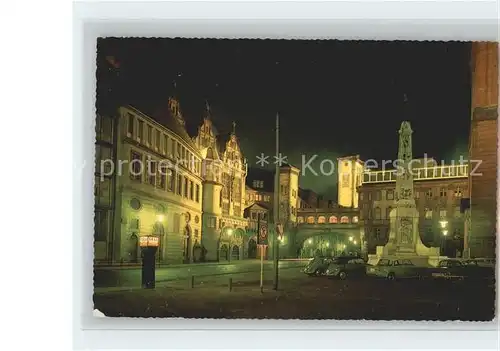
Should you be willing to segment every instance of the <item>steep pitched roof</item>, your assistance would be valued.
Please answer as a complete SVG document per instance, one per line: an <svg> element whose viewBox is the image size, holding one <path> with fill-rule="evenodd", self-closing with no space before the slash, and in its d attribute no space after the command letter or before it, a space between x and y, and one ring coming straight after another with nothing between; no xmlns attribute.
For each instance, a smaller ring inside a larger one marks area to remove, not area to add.
<svg viewBox="0 0 500 351"><path fill-rule="evenodd" d="M182 121L173 115L168 105L168 100L163 101L133 101L129 106L149 117L173 132L181 138L182 140L195 149L197 148L192 138L187 131L187 120L185 116L182 116Z"/></svg>

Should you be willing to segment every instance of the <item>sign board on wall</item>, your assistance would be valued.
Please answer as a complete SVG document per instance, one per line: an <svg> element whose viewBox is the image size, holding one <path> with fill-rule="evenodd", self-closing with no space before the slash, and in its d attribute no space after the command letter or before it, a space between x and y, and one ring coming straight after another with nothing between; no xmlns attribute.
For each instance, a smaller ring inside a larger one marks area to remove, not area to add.
<svg viewBox="0 0 500 351"><path fill-rule="evenodd" d="M155 236L140 236L139 243L140 247L158 247L159 245L159 237Z"/></svg>

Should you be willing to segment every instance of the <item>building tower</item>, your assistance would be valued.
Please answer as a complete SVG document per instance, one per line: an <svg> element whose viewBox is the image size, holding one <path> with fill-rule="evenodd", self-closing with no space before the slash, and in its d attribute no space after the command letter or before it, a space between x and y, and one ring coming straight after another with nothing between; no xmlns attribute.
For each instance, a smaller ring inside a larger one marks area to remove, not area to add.
<svg viewBox="0 0 500 351"><path fill-rule="evenodd" d="M362 183L363 170L364 164L358 155L350 156L338 158L338 203L340 206L347 207L358 208L358 188Z"/></svg>
<svg viewBox="0 0 500 351"><path fill-rule="evenodd" d="M497 153L498 88L498 44L493 42L473 42L471 56L472 89L471 104L471 130L469 144L469 159L473 160L469 166L471 173L469 177L470 201L470 213L466 213L466 216L470 215L470 225L466 231L465 246L467 255L467 247L470 247L470 255L478 257L483 256L493 257L495 252L496 234L496 205Z"/></svg>

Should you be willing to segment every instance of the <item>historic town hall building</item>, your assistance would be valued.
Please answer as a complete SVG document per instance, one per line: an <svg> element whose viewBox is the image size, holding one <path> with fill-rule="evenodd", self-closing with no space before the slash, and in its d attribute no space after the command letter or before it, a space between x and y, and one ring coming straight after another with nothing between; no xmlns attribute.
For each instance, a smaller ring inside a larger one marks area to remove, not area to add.
<svg viewBox="0 0 500 351"><path fill-rule="evenodd" d="M139 241L141 236L151 235L159 237L158 263L187 263L200 260L215 260L238 259L244 257L243 240L247 221L243 217L245 182L247 167L240 150L234 128L228 136L217 136L213 128L208 107L197 135L190 136L178 101L171 97L162 109L140 106L120 106L117 119L97 115L96 165L94 191L96 207L95 212L94 250L96 263L135 263L140 261ZM107 149L102 145L110 145Z"/></svg>

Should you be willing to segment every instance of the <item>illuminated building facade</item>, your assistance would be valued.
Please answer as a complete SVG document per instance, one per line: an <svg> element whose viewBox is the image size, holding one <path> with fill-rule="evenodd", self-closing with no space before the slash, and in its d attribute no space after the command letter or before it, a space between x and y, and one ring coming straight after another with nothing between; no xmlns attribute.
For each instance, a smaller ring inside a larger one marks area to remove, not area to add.
<svg viewBox="0 0 500 351"><path fill-rule="evenodd" d="M247 165L239 146L234 123L232 132L228 135L217 135L210 116L210 109L207 105L206 113L194 142L201 154L203 161L203 186L204 190L203 203L203 237L202 244L205 252L204 259L208 261L220 261L241 259L245 257L245 244L247 221L243 215L245 203L245 185L247 173Z"/></svg>
<svg viewBox="0 0 500 351"><path fill-rule="evenodd" d="M465 221L462 200L468 197L468 165L456 165L438 166L433 162L427 166L415 164L414 171L414 192L418 211L420 215L419 230L423 242L426 246L442 247L447 255L454 257L457 250L461 252L463 248ZM389 236L389 214L395 203L396 171L392 169L379 171L367 170L363 173L362 185L358 187L360 207L359 211L360 234L366 244L365 250L369 253L375 253L377 246L382 246L386 244Z"/></svg>
<svg viewBox="0 0 500 351"><path fill-rule="evenodd" d="M246 186L247 192L246 201L245 216L248 220L248 257L252 257L259 256L256 248L257 242L258 217L261 221L261 225L270 225L269 247L265 255L268 259L272 248L272 236L274 232L274 228L272 228L273 219L274 189L274 171L258 168L249 168ZM297 222L297 210L300 204L299 193L299 169L291 165L286 164L280 167L280 209L279 207L280 222L285 224L285 232L284 239L280 245L280 256L289 256L288 252L294 242L293 231L286 230L295 226Z"/></svg>
<svg viewBox="0 0 500 351"><path fill-rule="evenodd" d="M201 225L203 192L202 159L200 152L185 130L185 123L178 101L171 97L167 109L150 111L129 106L120 108L120 121L118 131L118 159L123 161L125 166L116 170L118 183L117 203L115 216L117 232L114 243L119 253L119 261L125 263L140 262L139 237L146 235L158 236L160 243L157 254L158 263L168 263L193 262L201 259Z"/></svg>
<svg viewBox="0 0 500 351"><path fill-rule="evenodd" d="M344 207L358 208L358 187L361 186L364 167L364 163L360 160L359 155L351 156L338 158L338 205Z"/></svg>

